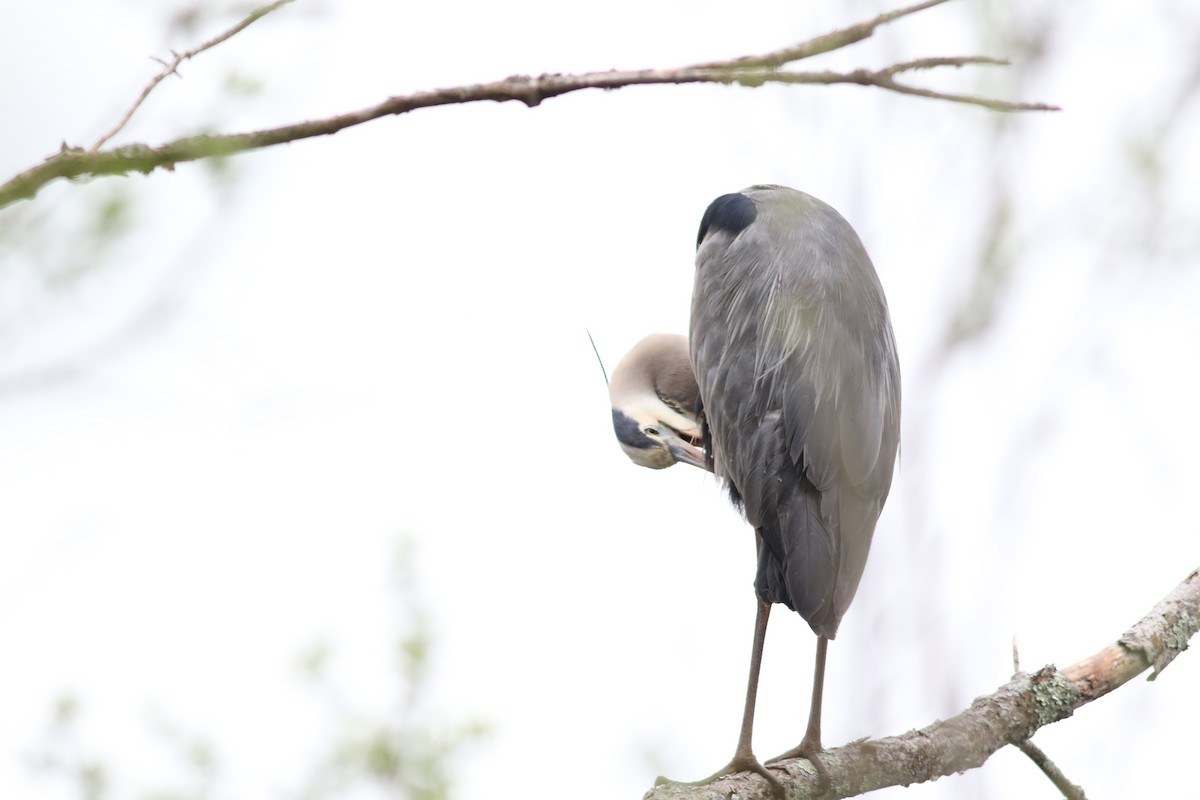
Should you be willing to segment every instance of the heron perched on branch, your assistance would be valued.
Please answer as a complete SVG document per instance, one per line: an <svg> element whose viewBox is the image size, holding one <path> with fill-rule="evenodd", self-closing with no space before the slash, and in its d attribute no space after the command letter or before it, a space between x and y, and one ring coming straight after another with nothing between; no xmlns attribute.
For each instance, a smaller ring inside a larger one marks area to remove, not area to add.
<svg viewBox="0 0 1200 800"><path fill-rule="evenodd" d="M900 378L897 354L886 301L878 276L856 232L833 207L788 187L766 185L719 197L705 210L699 230L689 338L655 335L643 340L617 365L610 388L615 430L623 448L637 464L659 468L682 462L705 467L722 479L730 497L756 531L758 609L743 722L733 760L707 780L738 771L755 771L780 790L779 781L754 757L751 741L759 668L771 604L782 603L800 614L819 637L808 727L799 746L780 757L808 756L819 769L821 704L827 644L835 635L862 576L875 527L891 484L900 432Z"/></svg>

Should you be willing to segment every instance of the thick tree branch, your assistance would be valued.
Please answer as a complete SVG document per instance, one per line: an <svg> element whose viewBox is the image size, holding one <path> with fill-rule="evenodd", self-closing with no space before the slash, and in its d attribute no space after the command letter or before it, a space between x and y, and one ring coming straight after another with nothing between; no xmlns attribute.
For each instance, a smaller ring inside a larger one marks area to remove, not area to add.
<svg viewBox="0 0 1200 800"><path fill-rule="evenodd" d="M895 75L923 69L1005 63L982 57L942 57L922 59L875 70L796 72L779 68L871 37L879 26L947 1L929 0L771 53L667 69L651 69L511 77L494 82L446 88L393 97L365 109L328 118L246 133L185 137L156 147L134 144L103 150L97 148L118 131L153 88L183 60L228 38L276 6L272 4L215 39L178 57L146 88L125 119L90 150L63 145L60 152L0 185L0 207L35 196L45 185L56 179L147 173L157 168L171 169L175 164L204 158L224 156L318 136L328 135L379 118L437 106L487 101L500 102L517 101L534 108L544 100L585 89L614 89L638 85L704 83L731 84L753 87L769 84L854 84L1003 111L1058 110L1053 106L1037 103L1018 103L919 88L898 82Z"/></svg>
<svg viewBox="0 0 1200 800"><path fill-rule="evenodd" d="M1146 616L1111 646L1061 671L1049 665L1032 675L1020 673L992 694L975 700L970 708L952 718L902 735L873 740L860 740L826 752L821 756L830 778L828 798L852 797L884 787L922 782L981 766L1000 747L1029 739L1037 729L1070 716L1075 709L1114 690L1148 668L1153 668L1152 679L1187 646L1188 641L1200 628L1200 569L1192 573ZM645 800L725 800L736 795L741 800L772 800L771 790L765 780L753 773L739 773L700 787L665 783L648 793ZM818 778L809 761L795 758L771 765L792 798L817 797Z"/></svg>

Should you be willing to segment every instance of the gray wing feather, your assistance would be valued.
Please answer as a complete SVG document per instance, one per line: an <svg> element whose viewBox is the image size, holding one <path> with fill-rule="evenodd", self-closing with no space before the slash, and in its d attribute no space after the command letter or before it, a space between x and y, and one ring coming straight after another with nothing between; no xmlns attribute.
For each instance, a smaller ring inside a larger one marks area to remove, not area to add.
<svg viewBox="0 0 1200 800"><path fill-rule="evenodd" d="M851 227L835 210L813 197L781 187L747 189L759 212L753 224L737 232L712 229L699 246L690 335L692 360L712 441L716 468L762 538L757 589L766 602L784 602L801 613L816 632L832 637L857 588L865 564L875 524L890 487L899 438L900 388L896 351L883 292L865 249Z"/></svg>

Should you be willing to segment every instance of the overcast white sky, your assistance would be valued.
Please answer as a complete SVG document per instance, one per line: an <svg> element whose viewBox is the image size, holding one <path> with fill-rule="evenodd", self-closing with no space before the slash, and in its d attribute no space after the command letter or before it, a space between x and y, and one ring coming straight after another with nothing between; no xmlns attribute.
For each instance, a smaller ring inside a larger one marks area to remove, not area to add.
<svg viewBox="0 0 1200 800"><path fill-rule="evenodd" d="M1194 414L1200 346L1199 112L1187 86L1196 80L1200 13L1186 2L1002 4L965 0L914 17L819 66L880 65L908 57L982 52L1015 58L1011 71L949 75L938 84L1062 104L1063 114L1010 117L859 88L656 88L572 95L531 110L514 105L435 109L232 160L228 185L199 164L149 176L50 187L34 202L0 212L0 710L0 797L72 797L27 769L55 697L68 690L83 698L85 746L114 765L122 797L160 786L174 775L148 719L164 715L214 740L221 758L220 797L289 797L302 783L324 719L294 669L298 652L322 637L335 647L334 675L364 708L387 708L395 605L388 572L396 540L411 538L437 649L428 705L439 720L487 719L494 734L461 761L458 797L475 800L518 785L529 796L640 797L658 773L694 779L726 762L737 734L752 624L753 537L703 474L634 469L613 442L607 398L585 331L590 329L609 366L647 331L685 331L696 224L711 198L761 181L792 184L837 206L862 235L890 298L905 379L903 459L858 598L831 649L825 718L827 744L904 731L953 714L1009 678L1014 635L1026 668L1068 664L1107 645L1200 562L1195 506L1200 438ZM346 111L412 90L533 72L672 65L770 49L890 7L876 3L792 2L422 3L301 0L200 59L161 87L120 140L156 143L204 127L233 132ZM0 2L0 176L7 178L67 143L87 144L112 125L156 68L147 57L190 46L236 18L215 16L187 38L168 38L162 2ZM1138 682L1036 736L1069 776L1099 797L1178 796L1191 779L1200 659L1186 653L1155 683ZM794 746L804 729L814 638L798 616L776 613L768 640L755 745L764 757ZM938 346L975 279L998 197L1008 194L1011 231L998 250L1013 265L985 334L947 353ZM973 774L905 790L903 797L1056 797L1024 756L1005 750ZM118 194L132 204L128 235L104 247L84 234L95 205ZM1032 62L1011 29L1042 31L1046 58ZM233 74L258 86L248 97L230 87Z"/></svg>

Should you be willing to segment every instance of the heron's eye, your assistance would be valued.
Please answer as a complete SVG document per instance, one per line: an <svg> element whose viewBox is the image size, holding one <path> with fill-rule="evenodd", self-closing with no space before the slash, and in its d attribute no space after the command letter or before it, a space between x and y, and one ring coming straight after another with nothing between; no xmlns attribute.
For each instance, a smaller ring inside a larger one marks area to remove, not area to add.
<svg viewBox="0 0 1200 800"><path fill-rule="evenodd" d="M645 434L652 436L659 436L660 433L658 428L654 426L648 426L643 429Z"/></svg>

